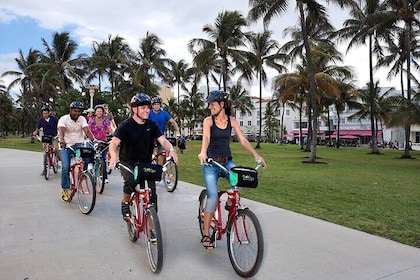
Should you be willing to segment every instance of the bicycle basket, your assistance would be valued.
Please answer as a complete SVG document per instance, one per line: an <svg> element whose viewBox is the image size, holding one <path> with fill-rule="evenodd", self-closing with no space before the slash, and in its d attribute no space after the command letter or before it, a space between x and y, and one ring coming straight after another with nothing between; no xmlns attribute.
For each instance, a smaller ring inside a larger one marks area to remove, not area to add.
<svg viewBox="0 0 420 280"><path fill-rule="evenodd" d="M95 153L93 148L87 147L81 147L76 150L76 156L78 157L85 158L93 160L94 159L94 155Z"/></svg>
<svg viewBox="0 0 420 280"><path fill-rule="evenodd" d="M53 139L53 136L47 136L45 135L41 137L41 142L46 143L47 143L51 144Z"/></svg>
<svg viewBox="0 0 420 280"><path fill-rule="evenodd" d="M154 181L160 181L162 178L162 166L160 165L149 163L137 163L134 169L134 179L135 177L137 184L141 181L147 180Z"/></svg>
<svg viewBox="0 0 420 280"><path fill-rule="evenodd" d="M246 167L237 166L232 168L229 173L229 180L231 184L231 185L239 187L252 188L256 188L258 185L258 171L252 168Z"/></svg>

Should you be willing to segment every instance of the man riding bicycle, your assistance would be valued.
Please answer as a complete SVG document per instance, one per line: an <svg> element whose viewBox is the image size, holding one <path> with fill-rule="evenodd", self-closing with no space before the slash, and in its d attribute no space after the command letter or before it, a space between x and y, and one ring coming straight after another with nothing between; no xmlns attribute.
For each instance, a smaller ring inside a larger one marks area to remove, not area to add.
<svg viewBox="0 0 420 280"><path fill-rule="evenodd" d="M95 137L90 131L85 117L81 116L84 106L82 102L78 101L75 101L70 104L70 110L69 114L62 116L59 120L57 125L61 150L60 152L62 164L61 182L62 192L62 200L66 202L70 200L69 187L70 189L70 180L69 176L70 164L72 154L68 147L75 149L85 146L83 145L85 134L91 141L95 141Z"/></svg>
<svg viewBox="0 0 420 280"><path fill-rule="evenodd" d="M119 159L122 163L132 169L138 162L150 163L152 156L155 141L157 141L177 163L177 154L170 142L164 136L156 123L149 119L151 100L147 94L143 93L138 93L133 96L130 102L132 112L132 116L121 123L116 130L109 146L109 150L111 155L110 164L110 168L114 168ZM135 190L136 183L133 175L122 168L121 173L124 179L123 195L121 209L124 220L129 217L130 213L128 203L131 195ZM152 192L150 200L154 205L157 212L157 196L156 192L155 181L147 181L148 185ZM119 157L117 154L117 148L120 144ZM144 187L145 182L141 182L141 187Z"/></svg>
<svg viewBox="0 0 420 280"><path fill-rule="evenodd" d="M57 134L57 130L58 118L53 115L50 115L50 108L48 105L44 105L41 110L42 112L42 116L37 123L36 128L31 135L36 136L40 134L40 130L42 129L42 135L55 137ZM44 153L43 158L43 170L41 174L43 177L46 173L47 159L47 155L48 154ZM59 159L58 146L58 140L54 138L52 143L55 147L56 153L57 158ZM43 143L43 149L45 152L48 148L49 143Z"/></svg>

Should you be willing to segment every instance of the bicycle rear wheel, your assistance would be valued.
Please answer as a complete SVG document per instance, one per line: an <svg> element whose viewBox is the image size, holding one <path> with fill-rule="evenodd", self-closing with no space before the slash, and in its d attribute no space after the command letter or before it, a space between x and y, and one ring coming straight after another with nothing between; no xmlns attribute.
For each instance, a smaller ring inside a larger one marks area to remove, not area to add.
<svg viewBox="0 0 420 280"><path fill-rule="evenodd" d="M264 246L262 231L259 221L253 212L248 209L238 209L236 219L232 219L229 221L227 233L227 243L229 259L236 273L243 277L252 277L257 273L262 261L263 256Z"/></svg>
<svg viewBox="0 0 420 280"><path fill-rule="evenodd" d="M98 165L98 171L97 169L98 174L96 178L96 189L99 194L102 194L104 190L105 184L105 175L107 172L106 168L106 164L104 160L102 159L100 159Z"/></svg>
<svg viewBox="0 0 420 280"><path fill-rule="evenodd" d="M163 180L165 187L168 192L172 192L175 191L176 188L178 183L178 169L176 163L171 159L166 166L166 170L167 171L163 172Z"/></svg>
<svg viewBox="0 0 420 280"><path fill-rule="evenodd" d="M47 152L45 156L46 156L46 160L45 171L44 176L47 181L49 178L51 165L50 164L50 153Z"/></svg>
<svg viewBox="0 0 420 280"><path fill-rule="evenodd" d="M83 214L90 214L94 208L96 199L96 192L94 183L94 179L89 171L84 171L80 174L79 181L77 188L78 200L79 208Z"/></svg>
<svg viewBox="0 0 420 280"><path fill-rule="evenodd" d="M147 249L147 254L151 271L158 274L161 270L163 262L163 246L161 229L159 219L156 211L153 207L149 207L146 211L147 223L145 230L145 241Z"/></svg>

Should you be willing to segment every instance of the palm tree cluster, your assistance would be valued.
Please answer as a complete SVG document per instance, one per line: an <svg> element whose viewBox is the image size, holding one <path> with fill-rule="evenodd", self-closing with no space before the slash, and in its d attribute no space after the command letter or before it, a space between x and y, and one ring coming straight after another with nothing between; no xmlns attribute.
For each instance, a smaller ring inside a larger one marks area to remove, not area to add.
<svg viewBox="0 0 420 280"><path fill-rule="evenodd" d="M257 145L259 149L263 123L265 118L266 134L273 134L275 129L284 132L282 126L276 128L275 112L286 105L300 111L301 120L304 114L309 119L308 143L304 150L311 151L308 162L315 162L319 119L324 117L329 118L329 109L332 105L338 114L349 108L357 108L370 116L373 132L377 130L377 121L383 121L388 125L405 125L408 145L411 124L415 124L416 119L399 116L399 105L407 109L418 108L418 94L413 91L413 83L419 85L412 70L419 69L419 1L411 0L354 0L326 0L349 10L349 19L345 21L342 29L336 31L329 21L326 7L319 1L296 0L296 7L299 15L297 25L285 28L285 33L292 39L281 46L268 28L272 19L286 11L290 2L285 0L249 0L250 9L246 18L239 11L223 11L218 14L214 23L204 25L202 29L207 38L192 38L186 46L192 55L191 66L183 59L175 61L167 57L162 40L155 34L147 32L145 37L140 39L138 50L132 50L123 37L109 35L106 42L92 42L92 55L76 54L78 45L67 32L53 34L51 45L42 37L43 51L30 49L27 56L20 50L16 62L20 71L7 71L1 75L16 77L7 87L2 87L1 98L11 100L7 92L18 85L20 90L16 107L6 102L9 110L16 110L15 120L1 118L2 130L30 131L35 123L42 105L49 104L60 114L67 113L67 103L76 98L88 103L88 89L91 83L99 84L95 93L95 103L108 103L116 115L117 121L128 116L127 103L134 92L143 91L153 96L159 94L159 85L176 86L177 98L170 99L164 106L184 128L188 128L191 134L207 113L203 101L213 85L230 93L234 111L246 112L253 108L248 91L242 88L243 82L250 83L256 79L259 84L259 128ZM341 66L343 55L335 47L339 41L348 41L348 49L360 44L368 44L370 59L370 81L368 85L368 98L364 98L354 85L353 73L349 67ZM383 111L377 113L374 72L379 67L389 67L390 76L401 75L401 96ZM264 118L262 114L262 90L269 81L267 71L269 67L278 73L272 81L273 100L267 107ZM249 31L250 24L260 19L264 22L264 31L259 33ZM377 153L376 136L372 135L372 152ZM199 92L200 82L205 82L207 92Z"/></svg>

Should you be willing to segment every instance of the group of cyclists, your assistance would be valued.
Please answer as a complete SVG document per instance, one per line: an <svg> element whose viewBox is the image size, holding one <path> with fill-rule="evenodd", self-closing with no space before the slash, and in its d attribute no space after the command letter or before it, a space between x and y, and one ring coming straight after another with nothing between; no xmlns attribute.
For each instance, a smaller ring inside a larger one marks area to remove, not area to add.
<svg viewBox="0 0 420 280"><path fill-rule="evenodd" d="M173 125L177 138L181 135L176 121L165 111L161 107L162 101L160 97L151 97L145 93L137 93L130 99L131 116L116 126L114 120L109 119L110 113L107 105L96 105L93 114L88 120L82 114L84 107L83 102L75 101L70 104L69 113L59 118L51 114L48 106L42 107L42 117L39 121L33 135L38 135L42 127L44 135L58 136L58 141L55 145L60 147L59 157L61 161L61 196L64 201L69 201L69 172L71 155L69 147L75 149L83 146L85 136L92 141L98 140L107 141L107 135L113 135L109 145L109 168L113 169L119 161L132 169L138 162L151 163L155 142L178 164L178 156L174 147L165 136L165 129L168 122ZM207 158L212 158L230 170L234 165L230 144L232 129L234 130L240 144L254 157L256 162L261 162L264 167L266 162L254 149L244 135L237 120L232 116L231 105L227 93L219 90L210 91L207 101L210 114L203 122L203 134L201 150L198 156L201 165L204 182L208 196L208 200L204 215L204 236L201 241L205 249L215 248L209 234L210 225L218 199L218 179L220 172L219 167L207 164ZM125 221L130 215L128 203L131 193L135 191L136 182L132 173L120 169L123 180L123 192L121 206L121 213ZM151 200L157 212L158 205L155 185L155 181L147 181L151 191ZM45 171L45 158L44 160L44 173ZM230 206L229 200L226 205Z"/></svg>

